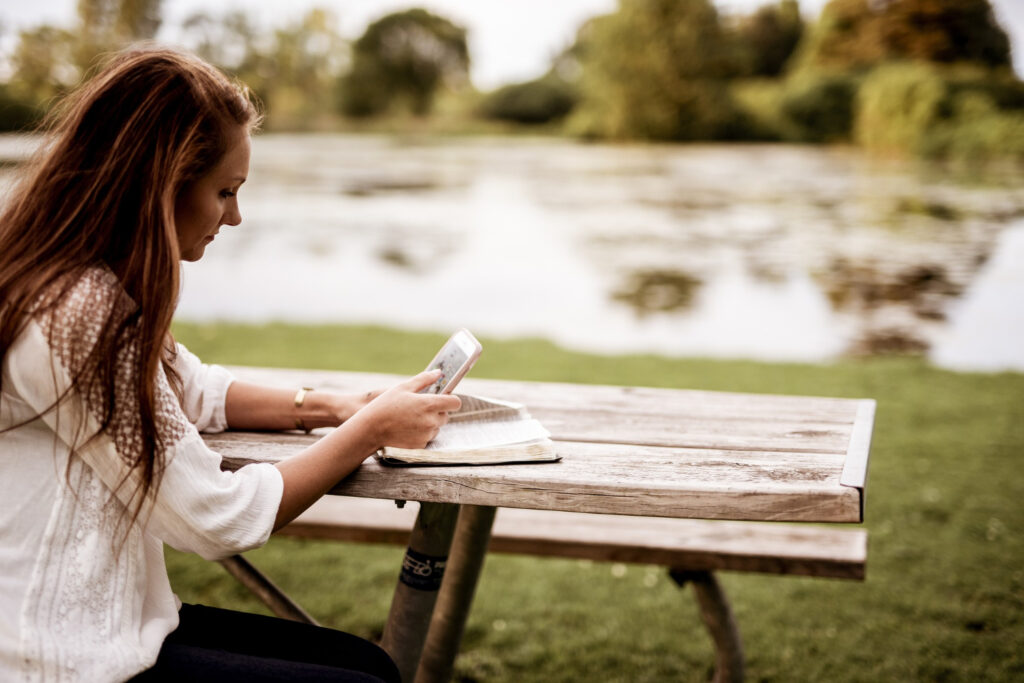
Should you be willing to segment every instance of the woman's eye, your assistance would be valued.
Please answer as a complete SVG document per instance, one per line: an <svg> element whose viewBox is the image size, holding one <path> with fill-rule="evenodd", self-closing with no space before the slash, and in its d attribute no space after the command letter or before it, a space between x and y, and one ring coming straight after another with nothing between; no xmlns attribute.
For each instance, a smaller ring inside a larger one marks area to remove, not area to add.
<svg viewBox="0 0 1024 683"><path fill-rule="evenodd" d="M237 193L229 190L224 190L220 193L222 197L227 198L234 197Z"/></svg>

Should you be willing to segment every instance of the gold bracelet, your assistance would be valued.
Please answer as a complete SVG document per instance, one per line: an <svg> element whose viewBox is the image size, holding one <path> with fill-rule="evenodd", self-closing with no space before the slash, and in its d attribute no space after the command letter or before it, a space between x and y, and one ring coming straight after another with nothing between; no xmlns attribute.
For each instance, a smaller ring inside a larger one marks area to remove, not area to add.
<svg viewBox="0 0 1024 683"><path fill-rule="evenodd" d="M307 393L314 390L312 387L302 387L297 392L294 398L294 404L295 408L302 408ZM297 416L295 418L295 428L305 432L308 434L311 430L311 428L306 427L301 417Z"/></svg>

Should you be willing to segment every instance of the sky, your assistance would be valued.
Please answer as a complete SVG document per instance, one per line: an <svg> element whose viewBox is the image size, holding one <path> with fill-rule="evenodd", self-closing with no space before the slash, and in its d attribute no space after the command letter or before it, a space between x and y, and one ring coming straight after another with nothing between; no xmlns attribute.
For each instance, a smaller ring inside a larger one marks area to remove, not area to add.
<svg viewBox="0 0 1024 683"><path fill-rule="evenodd" d="M328 7L338 16L340 30L346 37L357 38L369 23L393 11L419 6L451 19L469 30L470 55L473 61L471 76L477 88L490 89L506 83L534 78L546 72L553 56L571 43L578 27L586 18L614 10L617 0L424 0L224 0L213 3L208 0L164 0L164 25L158 38L176 42L175 28L189 15L199 10L218 12L242 8L262 25L279 25L298 18L313 6ZM76 0L0 0L0 50L9 49L16 31L43 23L72 26L75 15ZM1011 37L1017 74L1024 75L1024 0L991 0L1002 25ZM717 0L716 5L723 11L748 12L770 0ZM800 5L806 17L816 16L827 0L801 0Z"/></svg>

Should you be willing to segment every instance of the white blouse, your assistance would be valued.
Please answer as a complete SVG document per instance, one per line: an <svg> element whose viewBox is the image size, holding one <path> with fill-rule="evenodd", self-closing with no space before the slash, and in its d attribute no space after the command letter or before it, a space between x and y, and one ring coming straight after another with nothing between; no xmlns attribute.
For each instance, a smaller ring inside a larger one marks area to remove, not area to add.
<svg viewBox="0 0 1024 683"><path fill-rule="evenodd" d="M183 382L180 402L161 369L157 381L158 440L165 447L166 461L157 495L148 499L134 524L126 528L135 505L139 475L125 462L139 453L137 400L129 363L122 363L115 379L115 406L109 426L100 433L100 398L69 392L54 409L44 413L62 395L99 336L106 310L129 311L132 305L110 270L96 268L78 282L55 311L37 316L20 334L3 359L0 404L0 431L29 419L26 424L0 434L0 680L51 681L114 681L127 679L152 665L167 634L177 626L179 603L171 590L163 558L163 543L214 560L263 545L271 533L283 490L281 475L273 465L250 465L233 473L220 471L221 456L206 447L198 432L225 430L225 394L233 378L224 368L205 365L179 344L173 366ZM129 347L120 354L128 359L135 351Z"/></svg>

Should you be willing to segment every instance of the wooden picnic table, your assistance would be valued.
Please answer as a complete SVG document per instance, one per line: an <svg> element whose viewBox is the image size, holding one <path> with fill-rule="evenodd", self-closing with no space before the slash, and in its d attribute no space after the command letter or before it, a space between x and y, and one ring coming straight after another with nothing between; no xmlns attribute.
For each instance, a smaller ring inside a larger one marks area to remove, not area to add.
<svg viewBox="0 0 1024 683"><path fill-rule="evenodd" d="M382 642L407 680L446 680L450 675L487 546L496 507L502 507L664 517L768 521L857 523L863 521L864 491L875 405L873 400L761 395L668 389L491 380L467 378L457 392L520 402L551 431L561 462L486 466L385 467L371 458L334 488L331 494L421 502ZM229 432L204 437L229 468L286 458L319 438L318 434ZM308 386L343 392L359 392L391 386L404 377L368 373L235 367L230 368L240 380L287 387Z"/></svg>

